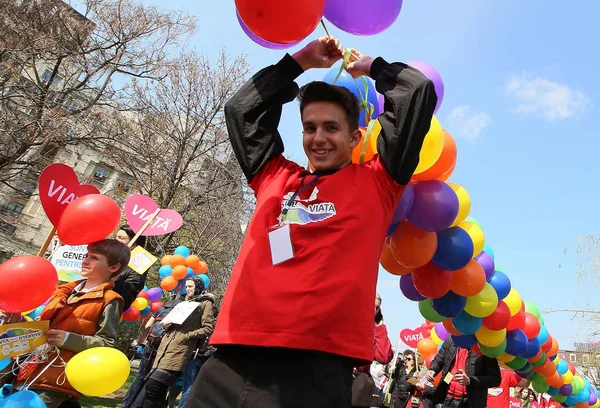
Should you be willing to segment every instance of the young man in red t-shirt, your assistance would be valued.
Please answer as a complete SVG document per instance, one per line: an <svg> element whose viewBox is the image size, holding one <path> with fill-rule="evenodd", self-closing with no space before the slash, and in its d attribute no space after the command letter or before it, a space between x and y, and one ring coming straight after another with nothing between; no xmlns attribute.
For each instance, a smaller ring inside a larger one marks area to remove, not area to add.
<svg viewBox="0 0 600 408"><path fill-rule="evenodd" d="M358 125L360 109L357 99L347 89L320 82L308 83L299 94L303 131L303 148L315 171L311 173L283 156L284 147L278 128L283 104L292 101L300 92L294 79L310 68L328 68L343 58L343 49L337 39L323 37L309 43L305 48L254 75L225 106L225 118L234 151L258 202L231 276L211 342L219 349L212 359L206 362L194 386L186 407L204 406L214 408L238 406L335 408L350 406L352 367L372 363L374 335L373 312L379 258L394 209L419 160L419 153L437 101L433 84L417 70L401 63L390 64L381 58L373 59L354 50L346 69L353 77L370 76L385 99L385 111L379 118L381 129L377 143L379 155L362 165L351 164L352 149L358 145L361 135Z"/></svg>
<svg viewBox="0 0 600 408"><path fill-rule="evenodd" d="M530 383L528 379L523 379L514 372L506 369L501 369L501 383L499 387L492 388L488 389L487 406L489 408L509 408L510 404L510 389L517 386L524 387L528 387Z"/></svg>

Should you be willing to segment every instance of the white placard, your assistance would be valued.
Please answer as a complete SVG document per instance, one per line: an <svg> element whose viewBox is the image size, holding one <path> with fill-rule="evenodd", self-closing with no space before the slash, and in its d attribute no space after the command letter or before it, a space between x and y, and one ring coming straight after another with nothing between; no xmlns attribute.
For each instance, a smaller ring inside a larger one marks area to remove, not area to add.
<svg viewBox="0 0 600 408"><path fill-rule="evenodd" d="M201 303L195 302L191 302L185 301L176 305L171 312L168 313L163 320L162 323L176 324L180 325L184 323L185 321L200 304Z"/></svg>

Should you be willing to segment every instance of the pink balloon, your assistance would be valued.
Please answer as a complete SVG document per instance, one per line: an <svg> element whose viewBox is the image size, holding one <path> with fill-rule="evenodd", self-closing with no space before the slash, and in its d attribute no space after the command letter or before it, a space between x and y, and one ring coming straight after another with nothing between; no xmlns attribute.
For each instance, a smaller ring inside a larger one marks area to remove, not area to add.
<svg viewBox="0 0 600 408"><path fill-rule="evenodd" d="M279 44L266 41L254 34L246 25L242 20L238 12L236 10L236 15L239 23L242 29L247 36L253 41L257 44L266 48L277 50L282 50L295 46L300 42L285 44Z"/></svg>
<svg viewBox="0 0 600 408"><path fill-rule="evenodd" d="M434 113L437 112L443 100L444 94L444 85L441 76L437 70L431 65L425 62L419 61L413 61L406 64L418 70L426 77L433 82L438 100L435 108Z"/></svg>

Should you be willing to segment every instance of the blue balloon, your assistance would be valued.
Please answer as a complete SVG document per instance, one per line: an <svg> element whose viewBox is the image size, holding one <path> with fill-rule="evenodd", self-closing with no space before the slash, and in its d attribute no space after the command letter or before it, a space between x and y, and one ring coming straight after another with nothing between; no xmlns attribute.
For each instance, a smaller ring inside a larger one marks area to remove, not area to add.
<svg viewBox="0 0 600 408"><path fill-rule="evenodd" d="M374 108L373 119L380 115L379 106L377 99L377 94L373 83L368 77L362 77L355 79L343 69L335 85L347 88L349 90L354 94L359 104L361 101L361 93ZM332 84L339 71L339 67L332 67L327 73L323 79L324 83ZM364 127L368 125L365 120L365 110L361 109L359 120L359 126ZM365 92L364 80L366 80L367 85L367 89Z"/></svg>
<svg viewBox="0 0 600 408"><path fill-rule="evenodd" d="M436 251L432 259L434 264L442 269L453 271L460 269L466 266L472 258L474 249L473 241L465 230L459 227L452 227L437 233L438 243Z"/></svg>
<svg viewBox="0 0 600 408"><path fill-rule="evenodd" d="M131 322L129 322L125 320L122 321L125 325L130 326L136 326L139 322L139 318L138 320Z"/></svg>
<svg viewBox="0 0 600 408"><path fill-rule="evenodd" d="M187 291L185 285L185 283L183 283L179 292L180 295L187 295ZM185 282L184 280L183 282Z"/></svg>
<svg viewBox="0 0 600 408"><path fill-rule="evenodd" d="M559 388L549 387L548 391L546 391L546 393L552 396L557 395L559 392Z"/></svg>
<svg viewBox="0 0 600 408"><path fill-rule="evenodd" d="M203 281L206 289L208 287L210 283L210 278L205 274L199 274L200 277Z"/></svg>
<svg viewBox="0 0 600 408"><path fill-rule="evenodd" d="M24 390L15 393L7 397L3 402L1 406L4 408L47 408L47 406L38 394L32 391L28 390Z"/></svg>
<svg viewBox="0 0 600 408"><path fill-rule="evenodd" d="M536 339L538 338L533 338L529 340L529 344L525 353L522 354L523 357L528 359L531 358L535 357L538 353L540 349L540 345L538 340Z"/></svg>
<svg viewBox="0 0 600 408"><path fill-rule="evenodd" d="M450 290L447 294L439 298L432 299L433 309L441 316L449 318L457 316L463 311L467 301L466 297L457 294L451 291Z"/></svg>
<svg viewBox="0 0 600 408"><path fill-rule="evenodd" d="M173 268L169 265L164 265L159 268L159 275L161 279L161 280L168 276L171 276Z"/></svg>
<svg viewBox="0 0 600 408"><path fill-rule="evenodd" d="M459 336L451 335L451 337L453 341L457 346L462 348L469 349L475 345L476 343L477 345L477 340L475 336L473 335L469 335Z"/></svg>
<svg viewBox="0 0 600 408"><path fill-rule="evenodd" d="M575 406L579 401L579 400L576 395L571 395L570 397L569 395L565 401L565 403L569 406Z"/></svg>
<svg viewBox="0 0 600 408"><path fill-rule="evenodd" d="M561 376L565 374L568 370L568 364L563 358L559 359L559 363L557 365L557 370L558 372Z"/></svg>
<svg viewBox="0 0 600 408"><path fill-rule="evenodd" d="M9 366L12 362L12 358L8 358L0 360L0 370L2 370Z"/></svg>
<svg viewBox="0 0 600 408"><path fill-rule="evenodd" d="M585 388L583 388L577 395L579 402L588 402L590 398L590 390Z"/></svg>
<svg viewBox="0 0 600 408"><path fill-rule="evenodd" d="M520 356L524 354L528 349L529 345L529 341L525 333L520 329L515 329L517 330L508 331L506 336L507 342L506 353L512 355L516 356ZM539 342L538 347L539 349Z"/></svg>
<svg viewBox="0 0 600 408"><path fill-rule="evenodd" d="M548 341L549 335L549 333L545 325L541 324L540 332L539 332L537 336L536 336L540 344L544 344Z"/></svg>
<svg viewBox="0 0 600 408"><path fill-rule="evenodd" d="M192 278L194 275L194 271L191 267L187 267L187 275L185 279L187 280L188 278Z"/></svg>
<svg viewBox="0 0 600 408"><path fill-rule="evenodd" d="M394 223L390 225L386 234L386 238L387 237L394 233L395 231L398 227L400 223L399 221L398 223Z"/></svg>
<svg viewBox="0 0 600 408"><path fill-rule="evenodd" d="M482 318L472 316L465 311L463 311L455 317L451 318L451 321L454 328L464 335L471 335L478 331L481 328L483 320Z"/></svg>
<svg viewBox="0 0 600 408"><path fill-rule="evenodd" d="M146 291L146 293L149 289L145 284L143 290L144 291Z"/></svg>
<svg viewBox="0 0 600 408"><path fill-rule="evenodd" d="M141 311L140 312L140 316L144 316L144 317L150 314L151 312L151 308L152 307L148 306L146 308Z"/></svg>
<svg viewBox="0 0 600 408"><path fill-rule="evenodd" d="M591 389L591 385L590 381L586 378L583 378L584 384L584 388L589 390Z"/></svg>
<svg viewBox="0 0 600 408"><path fill-rule="evenodd" d="M496 261L495 260L495 254L491 247L486 243L485 245L484 243L483 251L487 253L491 256L492 260Z"/></svg>
<svg viewBox="0 0 600 408"><path fill-rule="evenodd" d="M186 258L190 255L190 253L189 249L185 246L179 246L175 249L174 254L182 255L185 259Z"/></svg>
<svg viewBox="0 0 600 408"><path fill-rule="evenodd" d="M36 308L35 308L30 314L26 315L32 319L35 319L41 314L45 307L45 305L41 305Z"/></svg>
<svg viewBox="0 0 600 408"><path fill-rule="evenodd" d="M511 283L509 278L501 271L496 269L493 275L489 281L490 285L494 288L500 300L505 298L511 290Z"/></svg>

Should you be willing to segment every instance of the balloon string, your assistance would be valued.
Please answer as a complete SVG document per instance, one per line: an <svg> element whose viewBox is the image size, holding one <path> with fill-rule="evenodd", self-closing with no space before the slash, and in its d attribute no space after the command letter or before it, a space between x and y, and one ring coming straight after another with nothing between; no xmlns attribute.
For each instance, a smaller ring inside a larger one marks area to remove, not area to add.
<svg viewBox="0 0 600 408"><path fill-rule="evenodd" d="M349 62L350 58L352 54L350 48L345 48L344 51L344 55L342 64L336 76L332 82L332 85L335 85L343 71L347 66Z"/></svg>
<svg viewBox="0 0 600 408"><path fill-rule="evenodd" d="M320 21L323 28L327 35L327 37L331 37L330 33L329 32L323 19L322 17Z"/></svg>
<svg viewBox="0 0 600 408"><path fill-rule="evenodd" d="M374 126L376 122L376 119L371 119L369 123L365 134L365 138L363 143L359 161L359 164L363 164L367 149L367 148L369 144L371 135L373 131Z"/></svg>

